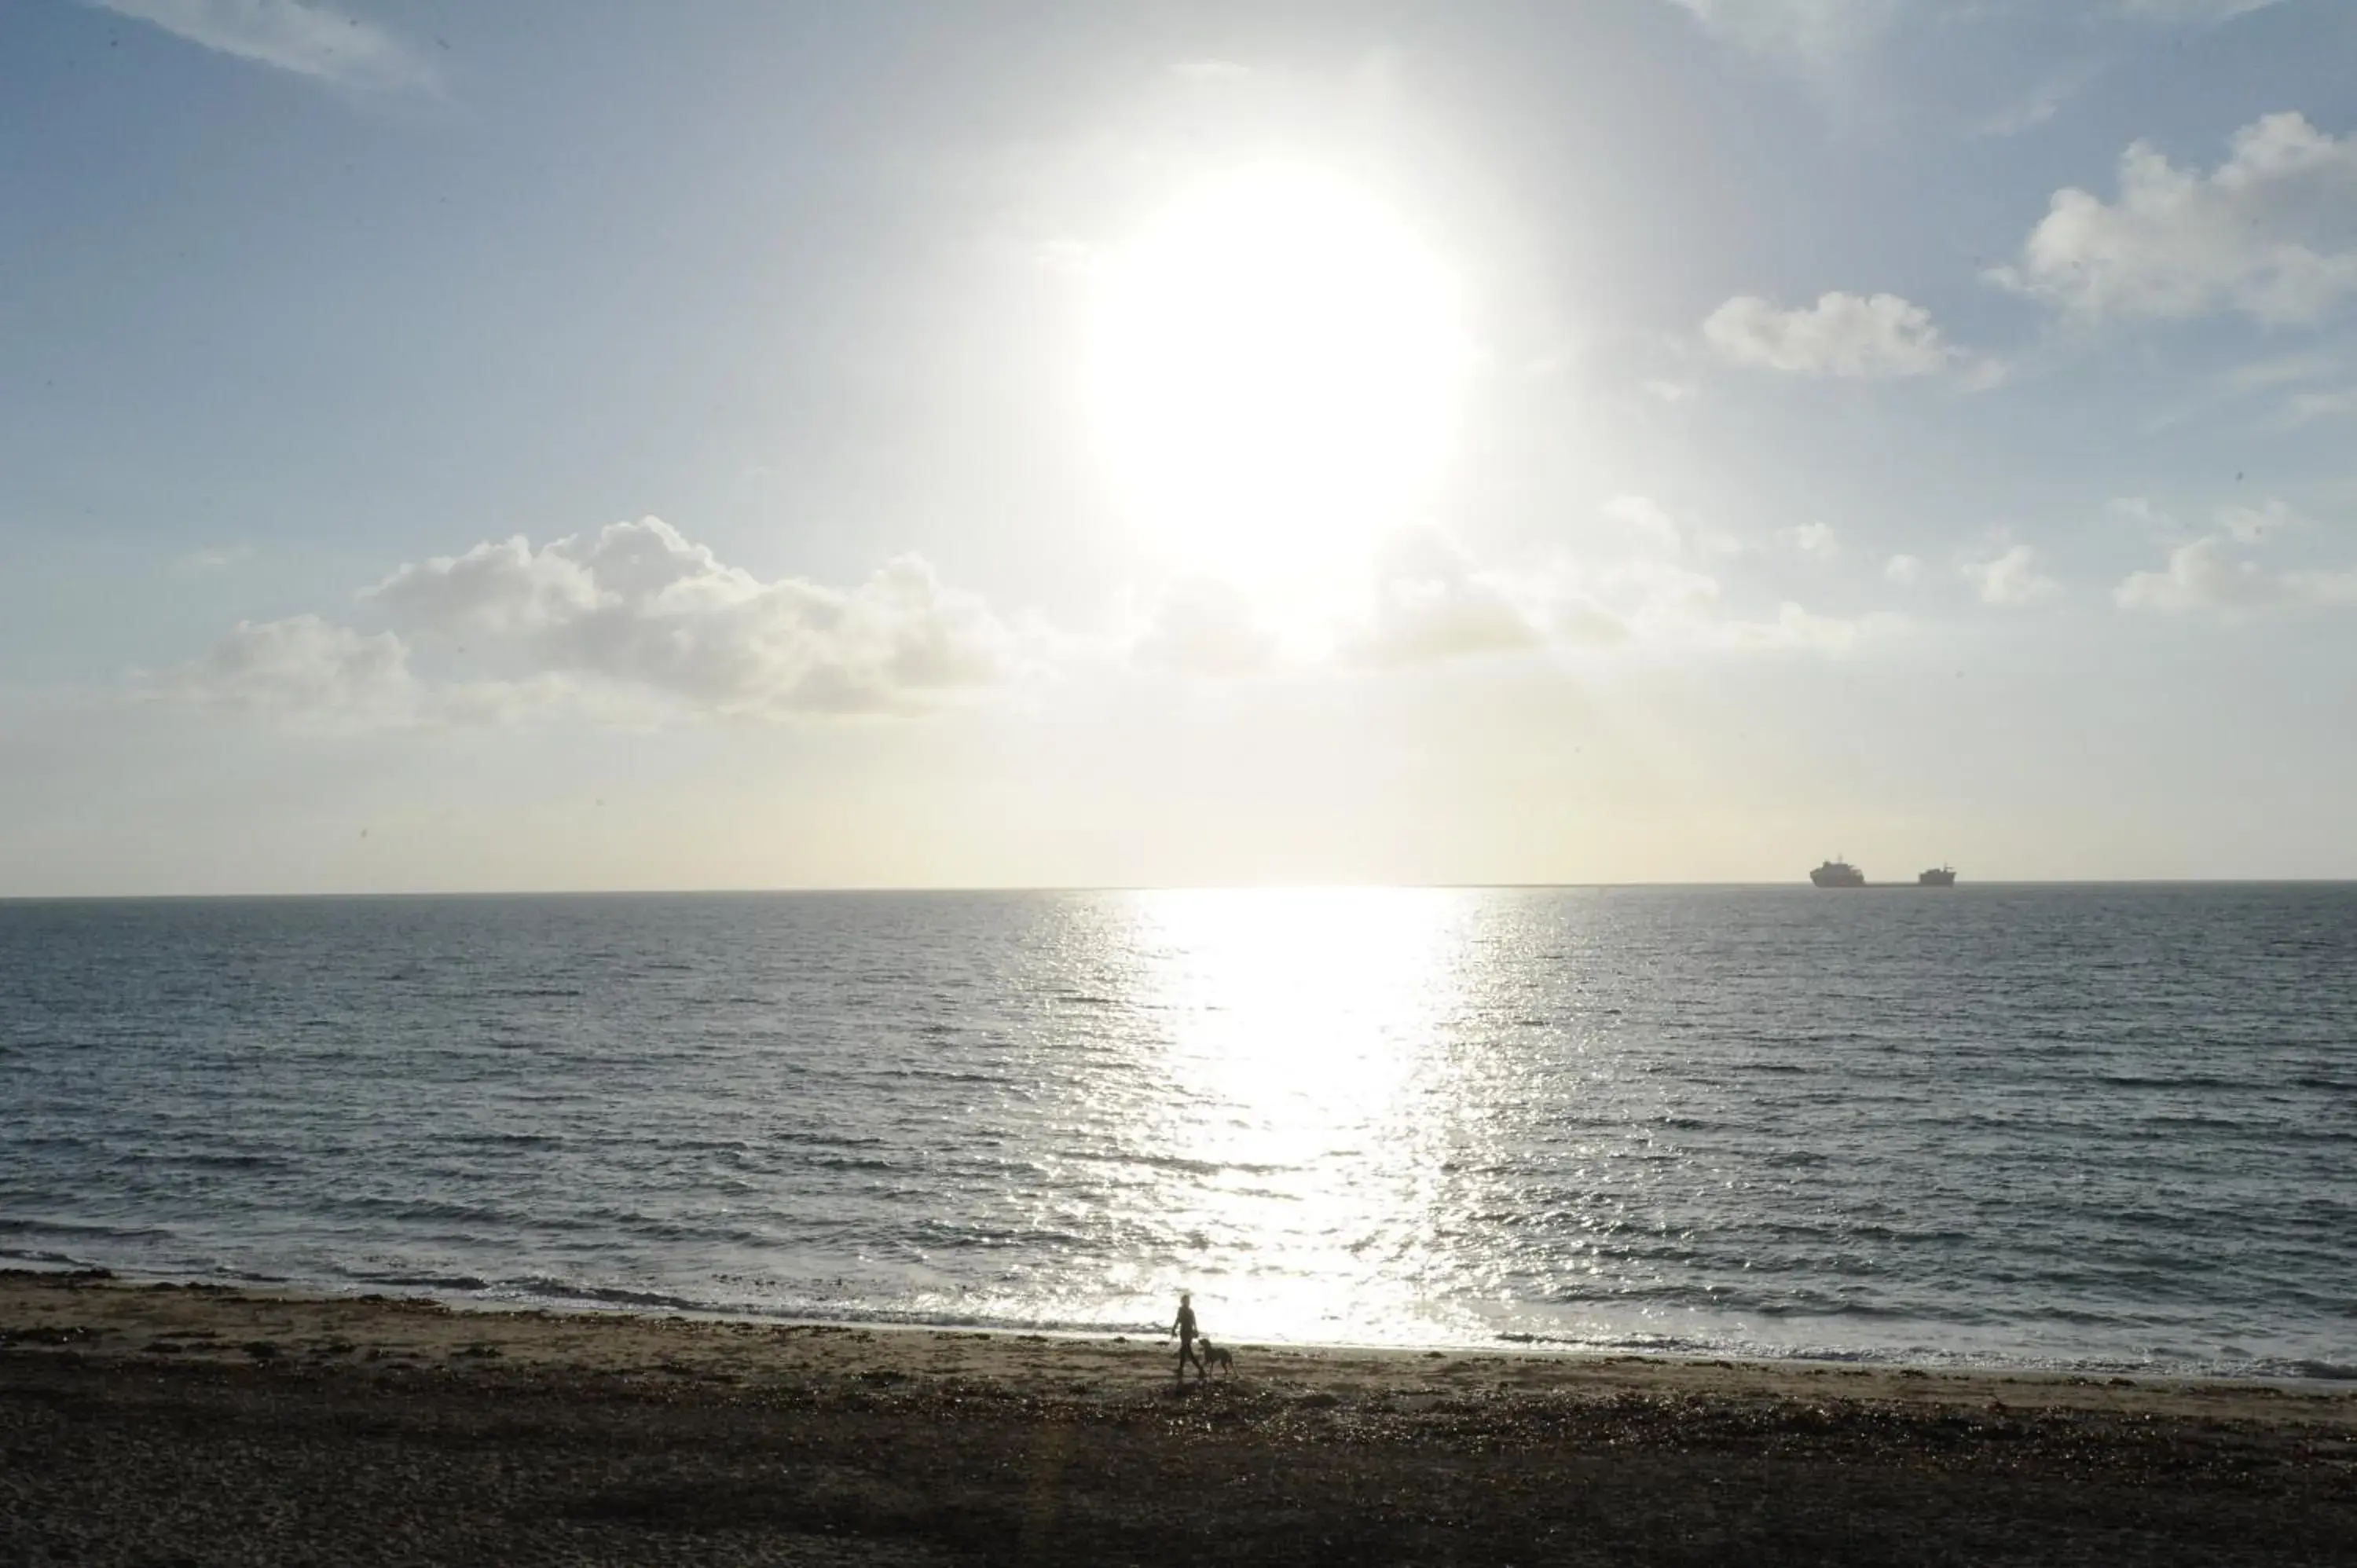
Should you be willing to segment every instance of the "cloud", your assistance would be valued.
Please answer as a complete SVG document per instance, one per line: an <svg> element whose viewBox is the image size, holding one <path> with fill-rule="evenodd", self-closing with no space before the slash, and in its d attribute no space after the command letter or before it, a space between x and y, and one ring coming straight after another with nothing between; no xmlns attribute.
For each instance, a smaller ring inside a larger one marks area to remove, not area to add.
<svg viewBox="0 0 2357 1568"><path fill-rule="evenodd" d="M2039 570L2036 552L2027 544L2015 544L1987 561L1966 563L1961 570L1984 602L1994 605L2025 606L2057 597L2063 592L2060 584Z"/></svg>
<svg viewBox="0 0 2357 1568"><path fill-rule="evenodd" d="M84 0L88 4L147 23L209 49L345 87L382 90L429 85L433 73L407 47L375 25L299 0Z"/></svg>
<svg viewBox="0 0 2357 1568"><path fill-rule="evenodd" d="M217 571L249 559L254 554L254 549L250 542L241 542L231 545L199 547L178 557L176 564L183 570L200 572Z"/></svg>
<svg viewBox="0 0 2357 1568"><path fill-rule="evenodd" d="M1898 8L1894 0L1674 0L1719 40L1746 51L1819 69L1834 65L1875 40L1893 20Z"/></svg>
<svg viewBox="0 0 2357 1568"><path fill-rule="evenodd" d="M1435 531L1424 530L1394 537L1377 564L1372 615L1343 645L1344 656L1358 663L1395 666L1530 650L1547 640L1531 609L1517 601L1519 594L1534 598L1534 585L1518 585L1509 576L1479 569L1451 541Z"/></svg>
<svg viewBox="0 0 2357 1568"><path fill-rule="evenodd" d="M304 722L351 727L370 727L411 722L420 711L420 686L408 667L408 650L392 633L363 634L307 614L268 622L241 621L162 690L194 701Z"/></svg>
<svg viewBox="0 0 2357 1568"><path fill-rule="evenodd" d="M789 577L767 582L724 563L656 518L533 546L520 537L404 566L359 596L390 628L371 636L308 616L238 628L187 672L192 693L274 711L350 712L366 720L507 716L562 703L600 712L634 703L710 715L753 718L913 713L1007 680L1017 667L1019 638L977 597L944 586L928 564L914 555L896 558L855 588L834 588ZM411 653L433 651L481 678L431 686L409 673Z"/></svg>
<svg viewBox="0 0 2357 1568"><path fill-rule="evenodd" d="M1784 542L1801 553L1821 559L1830 559L1841 553L1838 536L1831 525L1822 521L1813 521L1784 532L1779 536Z"/></svg>
<svg viewBox="0 0 2357 1568"><path fill-rule="evenodd" d="M2242 544L2255 544L2268 537L2310 526L2309 520L2294 508L2278 499L2271 499L2261 506L2235 505L2221 509L2217 515L2220 527L2230 537Z"/></svg>
<svg viewBox="0 0 2357 1568"><path fill-rule="evenodd" d="M1730 362L1791 373L1870 379L1927 375L1943 371L1957 355L1943 339L1927 309L1889 293L1867 296L1835 292L1824 294L1813 306L1782 309L1759 295L1730 297L1704 320L1702 333L1710 346Z"/></svg>
<svg viewBox="0 0 2357 1568"><path fill-rule="evenodd" d="M2225 374L2224 382L2230 392L2245 395L2296 384L2335 378L2343 369L2343 361L2333 354L2302 353L2276 356L2242 364Z"/></svg>
<svg viewBox="0 0 2357 1568"><path fill-rule="evenodd" d="M578 536L559 542L536 553L522 536L477 545L461 555L435 557L422 564L404 564L361 596L381 604L394 618L429 631L477 631L498 635L516 635L556 626L595 608L600 592L593 564L579 560ZM714 566L706 551L697 565Z"/></svg>
<svg viewBox="0 0 2357 1568"><path fill-rule="evenodd" d="M2237 503L2218 508L2214 513L2215 531L2240 544L2249 545L2288 533L2312 529L2315 521L2280 498L2270 498L2257 504ZM2106 502L2104 510L2113 518L2136 525L2161 538L2174 535L2181 540L2189 532L2173 514L2144 497L2117 497Z"/></svg>
<svg viewBox="0 0 2357 1568"><path fill-rule="evenodd" d="M2266 608L2293 606L2334 606L2357 604L2357 571L2326 572L2315 571L2269 572L2251 560L2231 556L2228 538L2211 534L2174 548L2163 570L2133 573L2115 589L2115 603L2124 609L2175 613L2207 611L2233 618Z"/></svg>
<svg viewBox="0 0 2357 1568"><path fill-rule="evenodd" d="M2004 15L2007 7L1975 0L1671 0L1722 44L1819 75L1830 74L1865 54L1900 21L1966 22ZM2164 25L2214 26L2277 4L2280 0L2097 0L2094 6L2131 19ZM2023 125L2045 118L2035 99L2017 119Z"/></svg>
<svg viewBox="0 0 2357 1568"><path fill-rule="evenodd" d="M2339 353L2306 351L2269 356L2237 366L2219 376L2217 403L2264 399L2273 403L2266 427L2283 430L2357 412L2357 388L2348 384L2348 360Z"/></svg>
<svg viewBox="0 0 2357 1568"><path fill-rule="evenodd" d="M1271 668L1277 660L1277 640L1259 618L1250 599L1232 584L1211 578L1195 577L1180 581L1164 593L1146 628L1132 648L1132 658L1144 667L1204 676L1234 676L1254 673Z"/></svg>
<svg viewBox="0 0 2357 1568"><path fill-rule="evenodd" d="M2122 156L2117 201L2110 203L2073 187L2054 193L2049 212L2026 241L2019 263L1991 271L1993 281L2084 317L2187 317L2233 310L2271 325L2316 322L2357 293L2357 137L2339 138L2319 131L2297 113L2266 115L2233 134L2228 159L2211 173L2179 168L2147 143L2137 141Z"/></svg>
<svg viewBox="0 0 2357 1568"><path fill-rule="evenodd" d="M402 568L362 596L397 626L423 636L476 634L506 640L542 668L646 686L716 713L760 715L901 711L944 693L991 684L1007 673L1015 638L977 597L943 587L930 564L915 555L895 558L856 589L836 589L792 578L766 582L728 565L655 517L556 541L535 551L521 537Z"/></svg>
<svg viewBox="0 0 2357 1568"><path fill-rule="evenodd" d="M1623 547L1615 554L1609 536L1595 556L1561 561L1519 597L1526 618L1559 641L1743 651L1784 650L1845 653L1864 639L1894 631L1905 624L1902 617L1883 611L1847 618L1813 614L1796 603L1781 602L1770 618L1756 619L1728 611L1725 585L1707 566L1738 552L1735 542L1720 533L1682 522L1649 497L1625 493L1609 498L1600 509ZM1828 524L1793 531L1821 550L1837 543Z"/></svg>
<svg viewBox="0 0 2357 1568"><path fill-rule="evenodd" d="M2294 426L2319 420L2343 417L2357 413L2357 387L2328 391L2310 391L2295 393L2286 399L2280 415L2281 424Z"/></svg>
<svg viewBox="0 0 2357 1568"><path fill-rule="evenodd" d="M1254 75L1252 68L1242 63L1213 58L1198 58L1177 62L1169 67L1171 74L1184 81L1198 82L1228 82L1244 80Z"/></svg>
<svg viewBox="0 0 2357 1568"><path fill-rule="evenodd" d="M2179 25L2213 26L2272 6L2280 0L2118 0L2121 15L2147 21Z"/></svg>
<svg viewBox="0 0 2357 1568"><path fill-rule="evenodd" d="M1903 618L1880 612L1856 618L1828 617L1810 613L1795 602L1781 602L1774 619L1766 622L1731 622L1726 634L1733 646L1766 650L1787 650L1840 654L1849 652L1861 639L1902 627Z"/></svg>
<svg viewBox="0 0 2357 1568"><path fill-rule="evenodd" d="M535 544L519 536L403 565L357 595L359 626L308 614L237 625L204 653L163 679L139 681L142 693L255 714L296 728L329 731L566 721L654 727L685 718L782 722L835 715L915 715L1012 689L1026 677L1112 655L1135 669L1226 679L1280 670L1368 672L1599 649L1840 651L1901 623L1897 616L1825 617L1788 602L1762 619L1729 612L1719 580L1697 564L1725 553L1715 534L1684 527L1648 497L1621 495L1602 509L1614 527L1593 552L1509 566L1479 560L1438 530L1408 531L1387 541L1351 593L1281 623L1238 585L1205 578L1181 580L1160 595L1139 634L1119 640L1070 636L1030 621L1012 625L977 596L947 586L923 559L902 555L848 588L752 575L652 517ZM1354 568L1338 560L1331 581L1347 584Z"/></svg>
<svg viewBox="0 0 2357 1568"><path fill-rule="evenodd" d="M2091 72L2082 70L2049 77L2025 94L1982 119L1972 127L1973 134L1983 136L2004 137L2018 135L2051 122L2064 104L2087 86Z"/></svg>
<svg viewBox="0 0 2357 1568"><path fill-rule="evenodd" d="M1924 564L1919 557L1905 553L1891 556L1885 567L1885 577L1893 584L1912 585L1921 581L1924 571Z"/></svg>
<svg viewBox="0 0 2357 1568"><path fill-rule="evenodd" d="M1130 656L1140 666L1211 676L1251 675L1266 670L1387 671L1444 664L1600 654L1641 658L1665 652L1844 651L1904 623L1887 612L1847 618L1820 615L1786 601L1765 618L1734 611L1721 580L1705 566L1728 553L1719 533L1685 525L1649 497L1621 493L1598 508L1606 528L1584 536L1580 546L1510 563L1481 559L1440 528L1408 529L1385 539L1353 592L1276 621L1232 585L1184 581L1165 596ZM1353 577L1354 566L1338 559L1327 579L1340 585Z"/></svg>
<svg viewBox="0 0 2357 1568"><path fill-rule="evenodd" d="M1604 516L1659 547L1674 552L1683 543L1683 532L1673 517L1657 502L1645 496L1622 493L1608 499L1600 509Z"/></svg>

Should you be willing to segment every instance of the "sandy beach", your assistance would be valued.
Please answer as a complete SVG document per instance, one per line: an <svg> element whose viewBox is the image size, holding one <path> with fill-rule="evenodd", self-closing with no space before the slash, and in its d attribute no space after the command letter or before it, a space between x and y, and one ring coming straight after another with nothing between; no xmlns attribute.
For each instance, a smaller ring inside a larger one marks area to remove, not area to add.
<svg viewBox="0 0 2357 1568"><path fill-rule="evenodd" d="M296 1296L75 1275L0 1273L0 1560L9 1563L2317 1563L2357 1560L2357 1389L1554 1356L1237 1348L1233 1378L1175 1391L1165 1342L450 1308L427 1299Z"/></svg>

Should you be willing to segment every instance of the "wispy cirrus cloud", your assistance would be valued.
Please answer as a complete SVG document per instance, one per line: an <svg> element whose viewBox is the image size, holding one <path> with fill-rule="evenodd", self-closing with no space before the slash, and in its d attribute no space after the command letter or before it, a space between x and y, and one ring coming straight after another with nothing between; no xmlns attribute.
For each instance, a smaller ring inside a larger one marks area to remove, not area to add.
<svg viewBox="0 0 2357 1568"><path fill-rule="evenodd" d="M1876 40L1897 17L1896 0L1674 0L1717 39L1747 51L1817 69L1829 67Z"/></svg>
<svg viewBox="0 0 2357 1568"><path fill-rule="evenodd" d="M386 91L430 86L434 75L424 60L393 34L358 16L296 0L84 0L85 4L146 23L208 49L347 88Z"/></svg>
<svg viewBox="0 0 2357 1568"><path fill-rule="evenodd" d="M2119 9L2122 15L2141 20L2177 25L2208 26L2220 24L2276 5L2280 0L2120 0Z"/></svg>

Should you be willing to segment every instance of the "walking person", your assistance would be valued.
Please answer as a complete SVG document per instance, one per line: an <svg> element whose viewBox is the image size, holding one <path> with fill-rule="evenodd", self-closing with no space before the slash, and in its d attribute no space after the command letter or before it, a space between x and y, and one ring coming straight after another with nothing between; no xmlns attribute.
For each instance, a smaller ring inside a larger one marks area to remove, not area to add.
<svg viewBox="0 0 2357 1568"><path fill-rule="evenodd" d="M1177 1374L1179 1384L1183 1386L1186 1369L1191 1360L1195 1365L1200 1381L1207 1376L1207 1371L1194 1348L1199 1330L1196 1316L1191 1305L1191 1293L1181 1292L1176 1320L1167 1333L1175 1332L1179 1338Z"/></svg>

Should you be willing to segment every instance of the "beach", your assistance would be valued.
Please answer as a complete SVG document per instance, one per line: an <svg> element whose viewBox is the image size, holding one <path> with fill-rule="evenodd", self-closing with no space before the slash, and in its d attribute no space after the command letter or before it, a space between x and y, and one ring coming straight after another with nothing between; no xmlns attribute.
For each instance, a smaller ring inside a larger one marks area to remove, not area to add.
<svg viewBox="0 0 2357 1568"><path fill-rule="evenodd" d="M1169 1343L1148 1336L1085 1338L611 1314L463 1310L426 1298L322 1296L23 1272L0 1275L0 1560L14 1563L2295 1563L2357 1561L2357 1390L2345 1385L1962 1373L1908 1368L1237 1346L1233 1376L1175 1390Z"/></svg>

